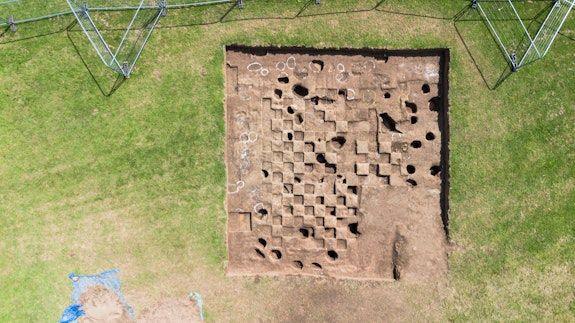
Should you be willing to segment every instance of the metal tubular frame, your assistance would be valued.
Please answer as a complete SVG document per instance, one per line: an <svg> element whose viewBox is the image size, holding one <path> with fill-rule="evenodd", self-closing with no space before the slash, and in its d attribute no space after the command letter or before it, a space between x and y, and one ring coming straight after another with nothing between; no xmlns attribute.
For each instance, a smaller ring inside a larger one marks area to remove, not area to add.
<svg viewBox="0 0 575 323"><path fill-rule="evenodd" d="M98 56L105 65L121 73L121 67L112 53L107 42L106 42L90 16L88 7L84 5L79 5L73 0L67 0L68 3L79 25L91 44Z"/></svg>
<svg viewBox="0 0 575 323"><path fill-rule="evenodd" d="M514 13L521 25L525 34L526 34L530 42L530 46L534 47L540 58L541 56L541 55L535 44L533 39L530 34L524 23L516 9L511 0L507 0L510 5Z"/></svg>
<svg viewBox="0 0 575 323"><path fill-rule="evenodd" d="M159 21L161 17L165 16L166 9L165 8L159 8L158 12L156 12L155 17L152 18L152 22L145 25L146 32L141 45L139 46L134 45L133 48L137 48L137 52L134 57L129 63L128 65L124 67L124 74L129 76L132 72L136 63L139 59L148 41ZM138 39L142 36L139 34Z"/></svg>
<svg viewBox="0 0 575 323"><path fill-rule="evenodd" d="M130 34L134 32L134 24L144 6L145 0L141 0L132 18L125 31L115 52L113 52L96 25L90 15L91 8L84 4L80 6L76 0L66 0L80 27L103 63L108 67L128 78L131 74L136 63L140 57L148 41L160 18L164 15L166 8L164 1L160 1L155 9L157 10L151 20L148 20L136 37L136 42L134 42L127 53L124 53L126 46L129 46L128 38ZM135 49L136 53L132 59L131 54ZM140 45L136 43L139 39L143 40Z"/></svg>
<svg viewBox="0 0 575 323"><path fill-rule="evenodd" d="M130 22L123 35L119 45L113 57L117 57L120 51L123 47L127 38L140 11L143 5L145 0L141 0L140 4L136 10Z"/></svg>
<svg viewBox="0 0 575 323"><path fill-rule="evenodd" d="M18 24L33 22L48 19L70 15L74 15L79 25L102 61L107 66L128 78L131 74L135 65L155 28L168 9L179 9L218 4L235 3L238 8L243 8L245 0L207 0L200 2L177 4L168 4L166 0L159 0L158 5L144 5L145 0L141 0L139 6L97 7L89 8L83 5L79 5L76 0L66 0L71 10L42 16L18 20L11 16L0 22L0 28L8 27L15 32ZM530 33L515 6L512 0L471 0L473 8L477 9L503 52L513 71L517 70L532 62L545 56L556 39L568 16L575 6L575 0L554 0L554 5L534 37ZM508 43L509 39L502 36L482 4L490 2L506 3L512 11L515 19L519 22L522 35L529 41L526 51L520 53L510 50ZM113 53L91 17L89 12L116 11L126 11L131 10L136 11L126 30L118 47ZM142 28L141 34L136 37L137 41L142 40L141 44L136 47L132 46L127 57L120 57L126 46L126 40L133 31L136 18L144 10L155 10L155 14ZM18 2L20 0L0 0L0 5ZM119 62L119 60L125 59L136 50L132 60ZM321 0L315 0L315 4L320 4Z"/></svg>
<svg viewBox="0 0 575 323"><path fill-rule="evenodd" d="M190 3L178 4L169 4L165 5L165 9L180 9L193 7L197 7L209 5L231 3L237 2L240 0L206 0L208 1ZM64 12L59 12L41 16L15 20L15 24L20 24L33 22L60 17L71 15L74 14L70 11L62 11ZM138 7L130 6L118 6L116 7L94 7L89 10L93 12L106 11L123 11L134 10ZM154 9L158 8L158 6L143 5L141 9ZM9 25L5 22L4 23L0 23L0 27L5 27ZM10 0L8 3L18 2L20 0Z"/></svg>
<svg viewBox="0 0 575 323"><path fill-rule="evenodd" d="M558 27L555 31L544 52L545 56L548 52L551 46L555 40L561 29L566 21L568 17L570 12L572 11L575 6L575 1L571 1L571 2L564 0L559 0L560 4L564 2L565 2L569 5L569 9L568 9L566 14L563 17ZM543 28L545 26L542 26L542 30Z"/></svg>
<svg viewBox="0 0 575 323"><path fill-rule="evenodd" d="M173 4L168 4L166 0L159 0L157 5L148 5L144 4L146 0L141 0L139 6L95 7L88 7L83 0L81 5L77 0L66 0L71 10L42 16L18 20L11 16L5 20L0 20L0 28L9 27L14 33L18 24L28 23L65 16L73 15L88 40L102 62L108 67L128 78L131 74L144 49L161 18L165 16L168 9L180 9L219 4L234 3L241 8L244 4L244 0L207 0L200 2ZM91 12L110 12L112 11L136 11L133 16L121 39L120 43L115 52L113 52L90 15ZM134 25L138 16L144 10L156 10L151 18L147 20L141 28L136 29ZM0 5L18 2L20 0L0 0ZM136 33L136 39L131 45L128 39L132 33Z"/></svg>
<svg viewBox="0 0 575 323"><path fill-rule="evenodd" d="M495 38L498 44L503 51L506 55L506 57L510 63L514 66L515 66L514 61L507 49L495 27L491 21L490 19L486 18L485 20L491 32ZM481 13L482 17L488 17L479 1L473 3L473 5L477 7Z"/></svg>
<svg viewBox="0 0 575 323"><path fill-rule="evenodd" d="M158 0L158 5L146 5L145 0L141 0L138 6L87 7L86 0L66 0L71 10L35 17L18 20L11 16L4 21L0 19L0 28L9 27L14 33L18 24L28 23L65 16L73 15L101 61L108 67L128 78L131 74L154 30L162 17L166 15L167 9L180 9L230 3L235 3L237 7L241 9L245 6L244 0L205 0L201 2L168 4L166 0ZM120 43L113 53L111 49L92 18L90 12L131 11L135 12L122 37ZM134 27L137 17L144 10L155 10L154 15L136 32ZM0 5L18 2L20 0L0 0ZM135 41L131 44L128 39L132 33L137 33ZM320 5L320 0L315 0L316 4Z"/></svg>
<svg viewBox="0 0 575 323"><path fill-rule="evenodd" d="M512 0L507 0L506 2L513 13L517 21L519 21L521 28L521 34L529 41L527 49L523 52L517 53L510 51L509 45L504 39L494 22L493 17L485 10L484 5L496 2L501 5L505 2L500 0L472 0L472 7L477 8L481 16L485 21L488 28L494 37L498 45L504 53L507 60L511 66L512 71L516 71L530 63L545 56L554 42L573 8L575 8L575 0L553 0L554 2L542 25L538 29L536 35L532 37L523 20L519 14ZM521 55L517 61L517 54Z"/></svg>

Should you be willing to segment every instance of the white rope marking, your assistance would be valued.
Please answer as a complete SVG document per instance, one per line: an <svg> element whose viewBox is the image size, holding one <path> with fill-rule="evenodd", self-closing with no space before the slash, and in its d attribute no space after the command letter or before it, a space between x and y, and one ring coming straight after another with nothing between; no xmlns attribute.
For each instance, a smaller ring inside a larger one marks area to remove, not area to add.
<svg viewBox="0 0 575 323"><path fill-rule="evenodd" d="M263 209L264 206L263 203L260 202L260 203L255 204L253 209L254 211L254 213L258 213L259 210ZM259 206L261 207L258 207Z"/></svg>
<svg viewBox="0 0 575 323"><path fill-rule="evenodd" d="M251 96L247 93L240 92L240 99L244 101L248 101L251 100Z"/></svg>
<svg viewBox="0 0 575 323"><path fill-rule="evenodd" d="M346 82L348 77L347 76L345 73L341 73L336 75L336 80L341 83L342 83Z"/></svg>
<svg viewBox="0 0 575 323"><path fill-rule="evenodd" d="M296 62L295 57L291 56L287 59L286 65L289 69L293 70L295 68L296 64Z"/></svg>
<svg viewBox="0 0 575 323"><path fill-rule="evenodd" d="M309 67L311 71L315 73L319 73L321 71L321 67L316 64L312 63L314 62L309 62Z"/></svg>
<svg viewBox="0 0 575 323"><path fill-rule="evenodd" d="M375 69L376 68L376 64L374 60L368 60L364 62L364 68L367 69L368 69L368 65L371 65L371 69Z"/></svg>
<svg viewBox="0 0 575 323"><path fill-rule="evenodd" d="M258 140L258 134L254 132L249 132L248 135L249 142L253 143L254 142ZM252 136L250 135L254 134L255 139L252 139Z"/></svg>
<svg viewBox="0 0 575 323"><path fill-rule="evenodd" d="M347 99L350 100L354 100L355 98L355 90L351 89L347 89Z"/></svg>
<svg viewBox="0 0 575 323"><path fill-rule="evenodd" d="M252 143L258 140L258 134L255 132L244 132L240 134L240 141L245 144ZM254 137L256 138L252 138L252 135Z"/></svg>
<svg viewBox="0 0 575 323"><path fill-rule="evenodd" d="M261 70L262 68L262 64L258 62L254 62L252 63L251 63L247 66L247 70L253 72L257 72Z"/></svg>
<svg viewBox="0 0 575 323"><path fill-rule="evenodd" d="M228 193L229 194L235 194L239 192L245 185L245 182L240 180L236 182L236 188L235 190L230 192L229 190Z"/></svg>
<svg viewBox="0 0 575 323"><path fill-rule="evenodd" d="M280 61L281 62L277 62L275 67L276 67L277 70L281 71L285 70L286 66L286 64L285 63Z"/></svg>

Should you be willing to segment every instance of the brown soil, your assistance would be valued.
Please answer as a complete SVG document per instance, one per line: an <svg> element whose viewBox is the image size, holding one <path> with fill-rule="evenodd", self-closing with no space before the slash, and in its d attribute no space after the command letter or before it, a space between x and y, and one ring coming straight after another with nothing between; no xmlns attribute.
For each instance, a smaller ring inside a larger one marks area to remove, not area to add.
<svg viewBox="0 0 575 323"><path fill-rule="evenodd" d="M140 311L136 320L131 319L121 302L116 293L102 286L97 286L90 288L80 296L80 303L86 314L79 319L79 322L148 322L202 322L195 301L187 299L173 299L163 300L152 305Z"/></svg>
<svg viewBox="0 0 575 323"><path fill-rule="evenodd" d="M194 301L182 299L173 299L171 300L163 301L154 305L147 309L142 310L137 319L137 322L202 322L198 310Z"/></svg>
<svg viewBox="0 0 575 323"><path fill-rule="evenodd" d="M442 158L442 121L440 90L443 80L439 56L350 55L343 52L330 54L282 53L253 54L243 50L228 49L226 60L226 158L228 181L227 207L228 213L228 275L267 275L292 274L375 280L427 280L445 272L447 268L445 232L443 228L441 205L443 172L448 164Z"/></svg>
<svg viewBox="0 0 575 323"><path fill-rule="evenodd" d="M80 303L85 313L86 314L79 319L79 322L130 322L132 321L116 293L102 286L96 286L87 289L80 297Z"/></svg>

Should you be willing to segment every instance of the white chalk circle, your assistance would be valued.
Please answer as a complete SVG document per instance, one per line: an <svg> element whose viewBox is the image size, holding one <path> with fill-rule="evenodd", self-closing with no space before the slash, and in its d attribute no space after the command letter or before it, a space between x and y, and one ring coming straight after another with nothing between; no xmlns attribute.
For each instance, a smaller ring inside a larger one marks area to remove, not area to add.
<svg viewBox="0 0 575 323"><path fill-rule="evenodd" d="M286 64L284 62L280 61L281 62L277 62L275 67L276 67L277 70L281 71L285 70L286 66Z"/></svg>
<svg viewBox="0 0 575 323"><path fill-rule="evenodd" d="M241 142L245 142L243 143L249 142L250 138L249 137L249 133L245 132L243 133L241 133L239 138Z"/></svg>
<svg viewBox="0 0 575 323"><path fill-rule="evenodd" d="M252 143L258 140L258 134L255 132L244 132L240 134L240 140L241 142L246 144L248 143Z"/></svg>
<svg viewBox="0 0 575 323"><path fill-rule="evenodd" d="M319 73L321 71L321 67L319 66L317 65L319 64L314 64L313 62L309 62L309 68L312 72L317 73Z"/></svg>
<svg viewBox="0 0 575 323"><path fill-rule="evenodd" d="M341 83L345 83L348 79L348 74L346 73L340 73L336 75L336 80Z"/></svg>
<svg viewBox="0 0 575 323"><path fill-rule="evenodd" d="M236 185L236 189L233 191L228 191L228 194L235 194L239 192L245 185L245 182L240 180L238 181L237 181L235 185Z"/></svg>
<svg viewBox="0 0 575 323"><path fill-rule="evenodd" d="M262 204L261 202L256 204L255 204L253 209L254 213L258 213L260 210L264 208L263 202Z"/></svg>
<svg viewBox="0 0 575 323"><path fill-rule="evenodd" d="M376 68L376 64L374 60L368 60L364 62L364 68L367 69L374 69Z"/></svg>
<svg viewBox="0 0 575 323"><path fill-rule="evenodd" d="M293 70L296 66L296 62L295 57L291 56L287 59L286 65L288 68Z"/></svg>
<svg viewBox="0 0 575 323"><path fill-rule="evenodd" d="M247 101L251 100L251 96L247 93L240 92L239 95L241 100L243 101Z"/></svg>
<svg viewBox="0 0 575 323"><path fill-rule="evenodd" d="M351 89L347 89L347 99L350 100L354 100L355 98L355 90Z"/></svg>
<svg viewBox="0 0 575 323"><path fill-rule="evenodd" d="M254 62L252 63L251 63L247 66L247 70L253 72L257 72L261 70L262 68L262 64L258 62Z"/></svg>

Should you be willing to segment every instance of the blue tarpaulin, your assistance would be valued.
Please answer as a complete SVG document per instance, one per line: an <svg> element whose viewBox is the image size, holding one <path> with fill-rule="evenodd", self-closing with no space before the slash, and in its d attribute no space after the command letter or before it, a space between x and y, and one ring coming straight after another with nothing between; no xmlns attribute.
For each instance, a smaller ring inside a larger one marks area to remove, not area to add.
<svg viewBox="0 0 575 323"><path fill-rule="evenodd" d="M118 276L119 270L115 269L111 270L108 270L96 275L77 275L72 272L69 276L72 282L73 288L71 299L72 304L65 309L60 320L63 323L74 323L79 318L85 314L81 307L80 300L80 296L91 287L99 286L103 286L111 291L115 292L128 314L134 319L134 312L131 306L128 305L121 291L121 284Z"/></svg>
<svg viewBox="0 0 575 323"><path fill-rule="evenodd" d="M99 286L105 287L116 294L127 312L132 319L135 317L133 308L129 305L127 303L121 291L121 284L118 276L119 270L115 269L108 270L96 275L77 275L72 272L69 276L72 282L73 288L71 299L71 305L66 308L62 314L60 321L62 323L75 323L81 317L85 315L85 313L80 303L80 298L82 294L92 287ZM194 292L189 295L190 300L194 301L199 313L200 320L204 321L203 305L203 301L201 296L198 292Z"/></svg>

